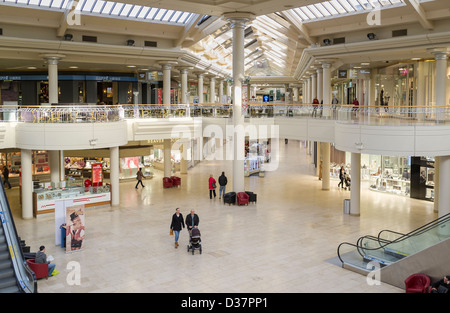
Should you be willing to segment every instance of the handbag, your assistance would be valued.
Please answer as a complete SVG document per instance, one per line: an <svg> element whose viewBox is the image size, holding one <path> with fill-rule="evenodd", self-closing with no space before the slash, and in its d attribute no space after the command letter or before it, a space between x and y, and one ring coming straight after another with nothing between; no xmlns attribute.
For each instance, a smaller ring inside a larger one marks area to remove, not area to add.
<svg viewBox="0 0 450 313"><path fill-rule="evenodd" d="M173 230L174 229L170 229L170 236L174 235Z"/></svg>
<svg viewBox="0 0 450 313"><path fill-rule="evenodd" d="M216 183L213 182L212 185L213 189L216 189Z"/></svg>

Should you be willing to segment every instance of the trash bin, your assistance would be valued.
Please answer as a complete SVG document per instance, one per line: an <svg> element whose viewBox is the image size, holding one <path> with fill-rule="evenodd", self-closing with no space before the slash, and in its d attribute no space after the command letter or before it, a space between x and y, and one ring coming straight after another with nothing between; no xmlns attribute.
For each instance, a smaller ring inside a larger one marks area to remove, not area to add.
<svg viewBox="0 0 450 313"><path fill-rule="evenodd" d="M344 199L344 214L350 214L350 199Z"/></svg>

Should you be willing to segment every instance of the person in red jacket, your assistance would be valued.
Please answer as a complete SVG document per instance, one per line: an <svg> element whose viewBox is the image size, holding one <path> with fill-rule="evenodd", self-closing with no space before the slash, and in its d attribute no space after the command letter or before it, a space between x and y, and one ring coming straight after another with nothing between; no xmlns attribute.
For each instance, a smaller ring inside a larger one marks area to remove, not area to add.
<svg viewBox="0 0 450 313"><path fill-rule="evenodd" d="M214 194L214 199L216 196L216 191L215 193L216 184L216 180L214 179L212 174L211 173L209 180L209 191L210 199L212 199L212 194Z"/></svg>

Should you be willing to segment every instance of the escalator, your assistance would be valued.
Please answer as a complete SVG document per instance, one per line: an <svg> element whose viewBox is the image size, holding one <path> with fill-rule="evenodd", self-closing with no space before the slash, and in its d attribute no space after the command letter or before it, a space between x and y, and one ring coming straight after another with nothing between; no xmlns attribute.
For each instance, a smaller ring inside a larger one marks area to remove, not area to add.
<svg viewBox="0 0 450 313"><path fill-rule="evenodd" d="M21 241L17 234L16 228L14 222L6 195L3 184L1 184L0 193L0 220L1 224L0 229L0 293L37 293L37 281L35 275L26 263L22 249Z"/></svg>
<svg viewBox="0 0 450 313"><path fill-rule="evenodd" d="M389 230L383 230L379 232L377 236L364 236L359 238L355 244L346 242L340 244L337 250L338 258L342 263L342 267L358 272L362 274L366 274L374 268L371 265L375 262L382 268L395 264L406 258L437 245L445 241L450 238L450 213L449 213L406 234L401 233Z"/></svg>

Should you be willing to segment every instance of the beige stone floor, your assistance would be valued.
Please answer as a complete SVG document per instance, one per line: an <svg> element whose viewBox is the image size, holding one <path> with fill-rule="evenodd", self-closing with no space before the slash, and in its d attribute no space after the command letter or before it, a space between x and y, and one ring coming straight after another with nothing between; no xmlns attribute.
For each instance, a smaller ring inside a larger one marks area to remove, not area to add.
<svg viewBox="0 0 450 313"><path fill-rule="evenodd" d="M47 246L47 253L55 256L59 276L37 281L40 293L59 292L87 293L122 292L232 293L236 292L293 293L325 292L330 293L395 293L404 291L390 285L370 286L366 283L366 277L344 269L327 261L335 257L338 245L343 241L354 242L362 235L375 235L383 229L407 232L436 218L432 203L424 201L370 191L363 182L361 194L361 216L357 217L343 214L343 200L350 197L350 192L337 188L337 181L332 180L330 191L321 191L321 183L314 175L315 170L301 142L290 140L288 144L280 143L280 161L277 171L267 172L264 178L251 176L245 179L246 190L257 192L258 202L247 206L228 206L218 199L209 200L207 182L210 172L216 177L224 170L228 175L231 186L231 163L227 161L203 161L183 175L181 188L162 189L162 173L157 172L154 178L144 181L146 188L134 189L135 181L122 182L120 186L120 206L87 210L85 250L67 254L54 243L54 214L41 215L31 220L20 219L17 189L7 190L19 234L35 252L41 244ZM192 208L200 215L200 228L202 233L203 255L186 252L188 237L185 229L181 234L181 246L174 250L173 237L169 236L170 219L177 206L185 217ZM70 261L80 262L81 280L79 285L69 285L66 279L70 271L66 267Z"/></svg>

